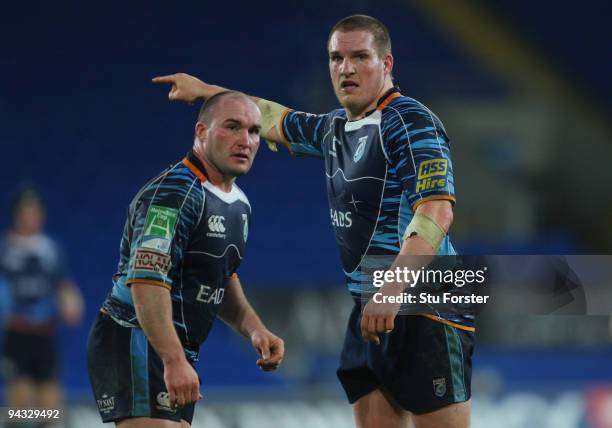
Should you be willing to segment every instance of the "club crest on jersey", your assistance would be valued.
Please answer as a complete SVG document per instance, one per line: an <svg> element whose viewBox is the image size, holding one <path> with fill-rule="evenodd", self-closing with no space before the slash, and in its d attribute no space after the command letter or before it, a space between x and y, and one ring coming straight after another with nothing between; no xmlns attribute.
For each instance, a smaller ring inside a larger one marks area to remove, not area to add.
<svg viewBox="0 0 612 428"><path fill-rule="evenodd" d="M448 160L441 158L436 158L425 160L420 162L417 169L418 173L415 183L415 193L420 193L426 191L445 188L447 184Z"/></svg>
<svg viewBox="0 0 612 428"><path fill-rule="evenodd" d="M359 161L362 158L365 151L365 148L367 141L368 136L363 136L365 137L360 137L358 140L358 145L355 153L353 157L353 159L355 163Z"/></svg>

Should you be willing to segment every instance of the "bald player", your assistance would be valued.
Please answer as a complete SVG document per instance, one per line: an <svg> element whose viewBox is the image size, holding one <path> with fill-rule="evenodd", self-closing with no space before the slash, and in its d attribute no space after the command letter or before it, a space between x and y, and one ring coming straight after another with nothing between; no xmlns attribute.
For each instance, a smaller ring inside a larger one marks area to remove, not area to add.
<svg viewBox="0 0 612 428"><path fill-rule="evenodd" d="M205 340L217 316L250 341L260 357L256 363L265 371L275 370L283 360L284 342L266 328L245 297L237 272L243 256L248 235L251 207L247 198L234 181L249 171L260 144L261 114L255 103L242 93L227 90L209 98L200 111L196 125L193 148L184 159L150 180L137 194L130 204L121 242L118 270L113 277L113 286L98 315L88 340L88 361L91 383L102 420L122 428L143 427L189 427L193 418L195 402L200 398L198 376L194 368L200 346Z"/></svg>

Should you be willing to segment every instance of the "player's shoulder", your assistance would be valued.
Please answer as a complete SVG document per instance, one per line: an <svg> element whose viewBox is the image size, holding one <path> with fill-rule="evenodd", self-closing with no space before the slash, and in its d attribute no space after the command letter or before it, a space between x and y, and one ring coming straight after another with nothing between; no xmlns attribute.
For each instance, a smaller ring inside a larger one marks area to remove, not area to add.
<svg viewBox="0 0 612 428"><path fill-rule="evenodd" d="M327 115L331 121L337 118L340 119L345 119L347 118L346 111L342 108L331 110Z"/></svg>
<svg viewBox="0 0 612 428"><path fill-rule="evenodd" d="M179 162L170 166L148 181L140 190L134 199L137 200L146 200L163 201L172 205L183 205L186 200L192 201L192 203L200 204L205 196L200 182L200 178L182 162Z"/></svg>
<svg viewBox="0 0 612 428"><path fill-rule="evenodd" d="M400 126L412 128L418 128L432 126L443 129L443 125L439 118L434 114L432 110L423 103L416 99L405 95L400 95L389 102L382 110L382 126L387 128Z"/></svg>
<svg viewBox="0 0 612 428"><path fill-rule="evenodd" d="M51 253L55 253L60 251L60 247L57 241L53 238L45 233L42 233L36 236L37 243L36 241L37 246Z"/></svg>

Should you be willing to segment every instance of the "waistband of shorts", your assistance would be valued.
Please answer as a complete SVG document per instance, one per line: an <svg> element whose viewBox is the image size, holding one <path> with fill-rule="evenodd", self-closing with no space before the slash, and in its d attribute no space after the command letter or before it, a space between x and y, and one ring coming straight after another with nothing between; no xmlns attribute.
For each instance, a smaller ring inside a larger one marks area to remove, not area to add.
<svg viewBox="0 0 612 428"><path fill-rule="evenodd" d="M8 321L6 329L7 331L21 334L27 334L51 336L55 334L56 330L55 322L51 321L37 322L29 320L21 316L13 316Z"/></svg>

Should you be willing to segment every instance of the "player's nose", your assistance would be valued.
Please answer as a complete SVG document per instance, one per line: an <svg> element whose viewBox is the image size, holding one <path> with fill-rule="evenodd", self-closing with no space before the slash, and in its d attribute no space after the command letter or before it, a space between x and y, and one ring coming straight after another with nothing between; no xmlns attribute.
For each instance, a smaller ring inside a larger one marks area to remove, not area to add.
<svg viewBox="0 0 612 428"><path fill-rule="evenodd" d="M340 73L343 75L349 75L354 73L354 64L350 58L346 57L342 60L342 61L340 65Z"/></svg>
<svg viewBox="0 0 612 428"><path fill-rule="evenodd" d="M248 129L244 129L238 134L236 143L241 147L249 147L252 143L252 139L250 133Z"/></svg>

